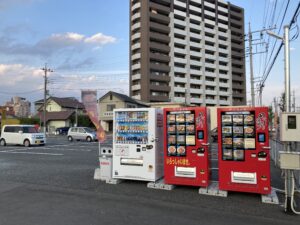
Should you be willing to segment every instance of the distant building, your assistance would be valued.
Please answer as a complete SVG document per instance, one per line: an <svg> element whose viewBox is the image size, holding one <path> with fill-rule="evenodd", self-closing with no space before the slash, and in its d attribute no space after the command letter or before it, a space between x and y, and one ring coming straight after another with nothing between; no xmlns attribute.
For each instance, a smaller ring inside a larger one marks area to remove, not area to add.
<svg viewBox="0 0 300 225"><path fill-rule="evenodd" d="M72 122L72 116L80 115L84 114L84 108L83 104L73 97L62 98L54 97L49 97L46 102L46 124L47 128L50 133L54 132L56 128L61 127L69 127L74 125ZM35 102L35 109L38 117L40 118L41 122L43 122L44 116L43 112L44 110L44 100L39 100Z"/></svg>
<svg viewBox="0 0 300 225"><path fill-rule="evenodd" d="M21 118L26 118L30 116L31 114L31 103L24 98L22 97L16 96L12 98L11 101L6 102L4 106L9 108L8 113L8 114Z"/></svg>
<svg viewBox="0 0 300 225"><path fill-rule="evenodd" d="M105 130L110 132L113 131L113 111L114 109L123 108L134 108L149 107L148 105L140 101L134 99L126 95L111 91L110 91L104 95L98 100L99 114L99 119L101 120L101 124L104 129Z"/></svg>

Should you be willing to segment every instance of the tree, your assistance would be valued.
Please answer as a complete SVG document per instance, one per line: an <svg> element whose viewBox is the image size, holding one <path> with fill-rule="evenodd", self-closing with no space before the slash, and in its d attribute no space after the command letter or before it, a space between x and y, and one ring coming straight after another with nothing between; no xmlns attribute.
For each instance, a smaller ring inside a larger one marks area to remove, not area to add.
<svg viewBox="0 0 300 225"><path fill-rule="evenodd" d="M94 125L91 121L87 115L78 115L78 122L77 126L88 127L94 128L95 127ZM74 114L71 118L71 123L74 124L75 122L75 116Z"/></svg>
<svg viewBox="0 0 300 225"><path fill-rule="evenodd" d="M272 127L273 123L274 116L275 116L273 111L273 107L271 106L269 106L268 113L270 127Z"/></svg>
<svg viewBox="0 0 300 225"><path fill-rule="evenodd" d="M286 100L285 93L283 92L280 97L280 100L278 104L281 112L284 112L286 107Z"/></svg>

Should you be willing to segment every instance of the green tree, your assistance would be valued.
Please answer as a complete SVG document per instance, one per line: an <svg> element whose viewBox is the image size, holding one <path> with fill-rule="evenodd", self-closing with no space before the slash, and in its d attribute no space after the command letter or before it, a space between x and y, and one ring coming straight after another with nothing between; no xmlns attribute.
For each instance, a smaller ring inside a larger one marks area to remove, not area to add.
<svg viewBox="0 0 300 225"><path fill-rule="evenodd" d="M284 112L285 111L286 101L285 93L283 92L280 97L280 100L278 104L281 112Z"/></svg>

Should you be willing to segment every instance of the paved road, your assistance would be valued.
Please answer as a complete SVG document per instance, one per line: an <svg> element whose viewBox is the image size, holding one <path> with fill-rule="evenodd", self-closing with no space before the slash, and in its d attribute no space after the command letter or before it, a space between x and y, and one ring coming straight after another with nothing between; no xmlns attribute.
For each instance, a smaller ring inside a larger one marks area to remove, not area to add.
<svg viewBox="0 0 300 225"><path fill-rule="evenodd" d="M199 195L197 188L185 187L178 187L171 191L155 190L146 188L146 184L142 182L127 181L117 185L109 185L102 182L93 180L94 170L98 163L98 143L91 143L77 142L69 143L63 138L51 138L46 146L26 148L19 146L0 147L0 224L7 225L70 225L123 224L152 224L170 224L174 225L179 224L191 225L196 224L270 224L274 225L279 224L299 224L300 217L283 214L282 206L264 204L260 203L260 196L251 194L230 193L228 198L205 196ZM274 171L275 181L280 181L278 171Z"/></svg>

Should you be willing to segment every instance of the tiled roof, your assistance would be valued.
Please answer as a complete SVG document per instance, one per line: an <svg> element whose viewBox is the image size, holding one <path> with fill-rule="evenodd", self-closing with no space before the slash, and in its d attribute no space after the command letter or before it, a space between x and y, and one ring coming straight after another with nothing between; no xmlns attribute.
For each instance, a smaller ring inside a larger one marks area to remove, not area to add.
<svg viewBox="0 0 300 225"><path fill-rule="evenodd" d="M126 95L119 93L111 91L110 91L107 93L98 100L100 101L106 97L111 94L117 97L121 100L128 103L131 103L144 106L145 105L146 107L146 104L141 104L143 103L139 102L132 98Z"/></svg>
<svg viewBox="0 0 300 225"><path fill-rule="evenodd" d="M66 120L70 118L75 112L74 110L70 110L70 111L51 112L46 112L46 121L65 120ZM38 113L38 117L43 121L43 112L39 112L41 113Z"/></svg>
<svg viewBox="0 0 300 225"><path fill-rule="evenodd" d="M63 98L55 97L50 97L46 100L48 101L52 100L54 101L62 107L65 108L77 109L76 108L80 109L84 109L84 105L75 98L73 97L67 97ZM42 98L41 100L35 101L35 104L42 104L43 106L44 101Z"/></svg>

